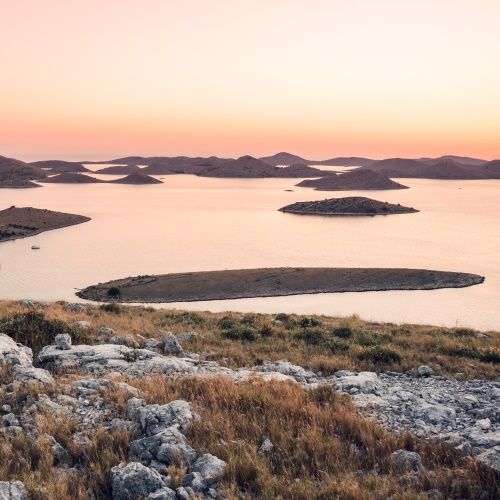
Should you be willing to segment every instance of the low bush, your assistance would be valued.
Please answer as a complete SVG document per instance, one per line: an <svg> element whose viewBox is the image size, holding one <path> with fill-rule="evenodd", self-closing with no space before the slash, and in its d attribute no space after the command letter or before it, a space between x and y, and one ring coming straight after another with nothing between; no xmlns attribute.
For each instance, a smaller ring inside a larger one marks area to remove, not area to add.
<svg viewBox="0 0 500 500"><path fill-rule="evenodd" d="M381 366L396 363L396 364L401 362L401 356L395 351L391 349L386 347L377 346L363 351L358 355L359 359L373 363L373 364Z"/></svg>
<svg viewBox="0 0 500 500"><path fill-rule="evenodd" d="M351 338L353 333L352 329L350 327L346 326L347 327L338 327L333 329L331 333L333 336L345 339Z"/></svg>

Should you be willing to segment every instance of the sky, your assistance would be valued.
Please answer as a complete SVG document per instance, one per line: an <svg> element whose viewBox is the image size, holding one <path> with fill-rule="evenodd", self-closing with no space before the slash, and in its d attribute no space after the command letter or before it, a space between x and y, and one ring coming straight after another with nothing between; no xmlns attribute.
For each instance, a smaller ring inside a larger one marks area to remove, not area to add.
<svg viewBox="0 0 500 500"><path fill-rule="evenodd" d="M378 158L397 156L413 157L455 154L500 159L500 0L179 0L0 0L0 154L28 160L45 158L104 159L127 155L214 155L232 157L247 154L259 156L286 150L315 160L347 154Z"/></svg>

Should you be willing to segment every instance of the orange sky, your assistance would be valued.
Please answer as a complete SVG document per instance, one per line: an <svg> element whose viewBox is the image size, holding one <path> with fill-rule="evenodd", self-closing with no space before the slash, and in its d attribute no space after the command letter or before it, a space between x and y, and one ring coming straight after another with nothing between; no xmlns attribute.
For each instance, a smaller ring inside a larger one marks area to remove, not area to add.
<svg viewBox="0 0 500 500"><path fill-rule="evenodd" d="M75 159L107 158L130 154L203 155L237 156L243 154L262 155L284 150L319 159L335 155L398 156L426 156L451 153L500 159L500 44L499 39L500 1L494 0L130 0L0 0L0 154L29 159L52 157Z"/></svg>

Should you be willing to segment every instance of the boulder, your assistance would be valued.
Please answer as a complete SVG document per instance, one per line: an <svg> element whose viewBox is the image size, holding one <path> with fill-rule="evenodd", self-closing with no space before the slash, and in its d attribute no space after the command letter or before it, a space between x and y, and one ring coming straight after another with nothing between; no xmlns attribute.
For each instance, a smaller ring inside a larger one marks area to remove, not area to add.
<svg viewBox="0 0 500 500"><path fill-rule="evenodd" d="M433 374L433 370L429 367L425 365L421 365L417 370L417 373L419 377L429 377Z"/></svg>
<svg viewBox="0 0 500 500"><path fill-rule="evenodd" d="M147 500L176 500L176 492L168 487L165 487L155 492L150 494L146 499Z"/></svg>
<svg viewBox="0 0 500 500"><path fill-rule="evenodd" d="M23 367L19 365L15 365L12 370L13 377L15 381L20 383L27 384L31 383L38 384L50 385L54 384L54 380L51 374L47 370L39 368L32 367Z"/></svg>
<svg viewBox="0 0 500 500"><path fill-rule="evenodd" d="M313 383L317 381L317 376L313 372L305 370L302 366L294 365L288 361L284 360L280 360L278 361L265 361L262 365L255 367L255 371L260 372L275 372L292 378L301 383Z"/></svg>
<svg viewBox="0 0 500 500"><path fill-rule="evenodd" d="M419 472L423 469L420 457L418 453L401 449L394 452L390 455L389 459L391 466L395 471L399 473L415 472Z"/></svg>
<svg viewBox="0 0 500 500"><path fill-rule="evenodd" d="M198 416L193 412L189 403L182 400L176 400L164 405L153 404L144 406L137 409L137 419L140 424L143 435L150 436L157 434L169 428L174 427L185 433L191 421Z"/></svg>
<svg viewBox="0 0 500 500"><path fill-rule="evenodd" d="M83 320L79 320L75 322L76 327L82 329L82 330L86 330L90 329L91 325L89 321Z"/></svg>
<svg viewBox="0 0 500 500"><path fill-rule="evenodd" d="M55 344L57 348L58 349L63 350L67 350L71 349L71 336L68 334L57 334L55 338Z"/></svg>
<svg viewBox="0 0 500 500"><path fill-rule="evenodd" d="M378 375L374 372L359 372L358 374L354 375L341 376L336 378L335 383L340 390L344 392L352 392L353 388L357 392L368 394L373 393L379 388Z"/></svg>
<svg viewBox="0 0 500 500"><path fill-rule="evenodd" d="M0 481L0 500L27 500L28 496L25 488L22 482L18 481Z"/></svg>
<svg viewBox="0 0 500 500"><path fill-rule="evenodd" d="M164 336L164 353L171 355L179 356L184 354L184 350L175 336L170 332L166 332Z"/></svg>
<svg viewBox="0 0 500 500"><path fill-rule="evenodd" d="M165 481L158 472L139 463L132 462L125 465L114 466L111 470L112 496L113 500L135 500L141 498L145 498L152 493L156 492L162 488L166 487Z"/></svg>
<svg viewBox="0 0 500 500"><path fill-rule="evenodd" d="M213 455L206 453L198 458L191 468L192 472L196 472L200 474L204 481L209 485L213 483L222 478L226 466L226 462Z"/></svg>
<svg viewBox="0 0 500 500"><path fill-rule="evenodd" d="M483 465L494 470L495 472L500 473L500 446L496 446L476 456L477 461Z"/></svg>
<svg viewBox="0 0 500 500"><path fill-rule="evenodd" d="M188 445L185 436L178 430L174 427L172 427L152 436L146 437L136 440L131 443L128 456L129 460L139 461L144 465L150 466L153 462L158 462L165 465L170 465L174 459L180 458L186 465L190 465L197 457L195 450Z"/></svg>
<svg viewBox="0 0 500 500"><path fill-rule="evenodd" d="M420 418L426 422L437 425L452 423L455 421L456 415L456 410L450 407L440 404L434 404L424 403L417 409L417 413Z"/></svg>
<svg viewBox="0 0 500 500"><path fill-rule="evenodd" d="M274 447L274 446L270 439L268 438L266 438L260 446L258 451L261 453L267 453L271 452Z"/></svg>
<svg viewBox="0 0 500 500"><path fill-rule="evenodd" d="M13 366L16 365L23 367L31 367L33 359L32 351L30 348L16 342L10 337L4 334L0 333L0 366L8 364Z"/></svg>

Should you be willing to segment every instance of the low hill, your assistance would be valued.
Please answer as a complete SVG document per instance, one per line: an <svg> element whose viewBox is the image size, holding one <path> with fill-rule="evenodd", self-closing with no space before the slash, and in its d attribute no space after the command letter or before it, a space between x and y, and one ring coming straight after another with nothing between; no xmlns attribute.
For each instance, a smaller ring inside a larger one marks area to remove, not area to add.
<svg viewBox="0 0 500 500"><path fill-rule="evenodd" d="M53 172L63 173L66 172L72 172L77 173L90 172L90 170L85 167L80 163L76 162L71 162L59 160L46 160L42 161L31 162L30 165L40 168L45 169L49 169Z"/></svg>
<svg viewBox="0 0 500 500"><path fill-rule="evenodd" d="M126 175L137 172L141 171L141 168L136 165L122 165L120 166L115 166L105 167L94 172L96 174L122 175Z"/></svg>
<svg viewBox="0 0 500 500"><path fill-rule="evenodd" d="M370 190L381 190L406 189L407 187L392 180L380 172L375 172L366 168L361 168L337 175L331 175L317 179L307 180L301 182L296 186L305 187L311 187L317 190L328 191Z"/></svg>
<svg viewBox="0 0 500 500"><path fill-rule="evenodd" d="M362 157L338 157L329 159L326 160L309 162L312 165L337 166L352 166L361 167L365 166L374 162L374 160Z"/></svg>
<svg viewBox="0 0 500 500"><path fill-rule="evenodd" d="M162 181L141 172L134 172L123 178L118 179L110 182L114 183L125 184L135 184L139 185L150 184L158 184L162 183Z"/></svg>
<svg viewBox="0 0 500 500"><path fill-rule="evenodd" d="M274 155L260 158L258 159L272 166L283 165L290 165L299 163L300 164L308 164L312 162L296 155L291 154L287 152L281 152Z"/></svg>
<svg viewBox="0 0 500 500"><path fill-rule="evenodd" d="M281 212L304 215L344 216L367 216L396 214L415 213L417 210L400 205L383 202L363 197L347 197L343 198L328 199L317 201L297 202L279 209Z"/></svg>
<svg viewBox="0 0 500 500"><path fill-rule="evenodd" d="M0 241L11 240L35 235L45 231L60 228L85 222L91 219L84 216L53 211L28 207L13 207L0 211Z"/></svg>
<svg viewBox="0 0 500 500"><path fill-rule="evenodd" d="M0 183L26 180L24 181L43 179L47 174L41 168L28 164L20 160L0 156Z"/></svg>
<svg viewBox="0 0 500 500"><path fill-rule="evenodd" d="M391 158L377 161L371 163L366 167L371 170L383 173L384 174L389 177L418 177L425 165L424 163L418 160L401 158Z"/></svg>
<svg viewBox="0 0 500 500"><path fill-rule="evenodd" d="M438 162L444 160L451 160L459 164L473 166L479 166L483 165L488 162L482 159L452 155L444 155L440 157L429 161Z"/></svg>
<svg viewBox="0 0 500 500"><path fill-rule="evenodd" d="M274 171L274 177L294 178L321 177L331 175L336 175L335 172L331 172L327 170L321 170L310 166L305 164L293 164L287 167L277 167Z"/></svg>
<svg viewBox="0 0 500 500"><path fill-rule="evenodd" d="M197 175L205 177L239 178L260 178L275 177L276 167L270 165L260 160L250 156L243 156L235 160L228 160L221 164L204 168Z"/></svg>
<svg viewBox="0 0 500 500"><path fill-rule="evenodd" d="M432 179L450 179L465 180L480 179L485 177L482 167L474 166L469 166L462 164L450 159L444 159L428 166L423 166L420 172L415 176L418 177Z"/></svg>
<svg viewBox="0 0 500 500"><path fill-rule="evenodd" d="M102 183L106 182L87 175L76 173L63 173L53 176L47 178L42 181L45 183L64 183L73 184L96 183Z"/></svg>
<svg viewBox="0 0 500 500"><path fill-rule="evenodd" d="M481 171L485 177L495 179L500 179L500 160L493 160L491 161L486 163L480 167Z"/></svg>

